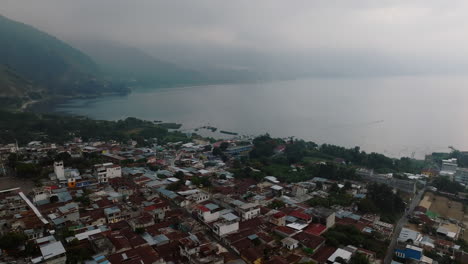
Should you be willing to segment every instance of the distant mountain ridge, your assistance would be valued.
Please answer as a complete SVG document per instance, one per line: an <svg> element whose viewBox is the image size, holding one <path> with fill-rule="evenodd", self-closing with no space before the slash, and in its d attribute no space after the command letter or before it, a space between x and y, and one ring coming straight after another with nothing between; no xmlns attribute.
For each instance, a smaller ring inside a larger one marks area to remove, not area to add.
<svg viewBox="0 0 468 264"><path fill-rule="evenodd" d="M168 87L176 85L193 84L206 82L207 78L202 74L196 71L182 67L166 61L158 59L137 48L127 46L112 42L102 41L79 41L73 42L75 46L94 59L105 76L112 80L123 81L127 81L131 80L135 85L158 87Z"/></svg>
<svg viewBox="0 0 468 264"><path fill-rule="evenodd" d="M50 35L40 31L31 26L11 20L3 16L0 16L0 34L3 38L0 42L0 63L10 68L25 78L31 80L34 85L41 85L54 92L67 92L66 89L80 89L80 82L85 82L94 78L98 72L98 67L88 56L60 40Z"/></svg>

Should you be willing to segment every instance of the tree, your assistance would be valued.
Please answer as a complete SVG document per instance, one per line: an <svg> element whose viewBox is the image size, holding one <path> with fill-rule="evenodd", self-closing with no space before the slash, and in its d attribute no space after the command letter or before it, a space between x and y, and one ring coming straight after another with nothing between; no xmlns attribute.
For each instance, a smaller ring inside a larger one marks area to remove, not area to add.
<svg viewBox="0 0 468 264"><path fill-rule="evenodd" d="M16 232L10 232L0 237L0 248L6 250L10 250L15 249L24 244L27 239L27 237L24 233Z"/></svg>
<svg viewBox="0 0 468 264"><path fill-rule="evenodd" d="M174 177L179 179L183 179L185 175L184 174L182 171L177 171L174 175Z"/></svg>
<svg viewBox="0 0 468 264"><path fill-rule="evenodd" d="M219 147L221 151L225 151L229 146L229 143L227 142L222 142Z"/></svg>
<svg viewBox="0 0 468 264"><path fill-rule="evenodd" d="M350 264L370 264L368 257L363 254L359 253L357 253L353 255L350 260Z"/></svg>
<svg viewBox="0 0 468 264"><path fill-rule="evenodd" d="M328 191L331 193L337 193L341 190L340 189L337 183L333 183L331 186L330 190Z"/></svg>
<svg viewBox="0 0 468 264"><path fill-rule="evenodd" d="M302 160L304 157L306 153L306 145L305 141L301 140L297 140L292 143L287 145L285 151L286 156L289 163L291 164L296 163Z"/></svg>
<svg viewBox="0 0 468 264"><path fill-rule="evenodd" d="M281 208L285 206L285 203L279 200L275 200L269 204L268 207L272 209L276 209Z"/></svg>
<svg viewBox="0 0 468 264"><path fill-rule="evenodd" d="M272 139L269 134L267 134L257 137L253 140L254 147L250 153L250 157L253 158L269 157L273 155L274 154L274 150L278 145L278 144L277 140Z"/></svg>
<svg viewBox="0 0 468 264"><path fill-rule="evenodd" d="M352 186L351 182L347 181L346 181L343 188L345 190L349 190L353 187Z"/></svg>
<svg viewBox="0 0 468 264"><path fill-rule="evenodd" d="M222 150L218 147L214 147L216 148L213 148L212 153L214 156L219 156L223 155L223 154Z"/></svg>
<svg viewBox="0 0 468 264"><path fill-rule="evenodd" d="M59 197L55 195L53 196L51 196L49 200L50 200L50 203L55 203L59 201Z"/></svg>

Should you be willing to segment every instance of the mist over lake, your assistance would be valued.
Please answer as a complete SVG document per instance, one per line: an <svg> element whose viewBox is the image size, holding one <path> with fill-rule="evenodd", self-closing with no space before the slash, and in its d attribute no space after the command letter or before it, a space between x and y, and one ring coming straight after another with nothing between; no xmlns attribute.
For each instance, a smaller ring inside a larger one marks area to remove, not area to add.
<svg viewBox="0 0 468 264"><path fill-rule="evenodd" d="M315 79L269 82L250 84L230 84L160 89L138 89L126 96L112 96L93 99L75 100L59 106L56 110L87 116L98 119L115 120L129 117L183 123L182 130L188 130L207 125L213 126L221 130L236 132L242 135L256 135L269 132L273 137L286 137L291 136L320 143L328 143L350 147L359 146L367 152L375 151L396 157L413 155L418 158L434 151L447 151L449 145L464 151L468 148L468 138L465 133L468 129L468 103L468 78L456 76L414 77L344 79ZM219 136L219 133L213 134L203 131L206 136Z"/></svg>

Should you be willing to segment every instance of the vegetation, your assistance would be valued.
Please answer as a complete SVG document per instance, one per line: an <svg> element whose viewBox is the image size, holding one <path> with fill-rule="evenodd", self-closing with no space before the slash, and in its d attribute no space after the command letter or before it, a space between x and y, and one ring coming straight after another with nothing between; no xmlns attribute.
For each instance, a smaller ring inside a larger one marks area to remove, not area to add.
<svg viewBox="0 0 468 264"><path fill-rule="evenodd" d="M250 159L244 161L244 165L259 170L265 175L272 175L285 182L295 182L308 180L314 177L321 177L333 180L360 180L355 171L356 166L370 168L374 169L378 172L410 172L419 173L424 166L424 162L408 158L393 159L377 153L368 153L361 151L359 147L351 148L346 148L328 144L318 145L313 142L308 142L301 140L286 140L271 138L269 134L265 134L258 137L253 140L253 148L249 155ZM293 168L291 165L300 165ZM244 178L248 173L243 173Z"/></svg>
<svg viewBox="0 0 468 264"><path fill-rule="evenodd" d="M440 191L455 194L459 192L463 192L465 189L465 187L458 183L449 179L449 177L438 177L433 180L432 185L438 189Z"/></svg>
<svg viewBox="0 0 468 264"><path fill-rule="evenodd" d="M81 94L94 95L106 92L128 92L125 86L114 84L104 81L98 67L87 55L56 38L27 25L9 19L0 15L0 32L3 40L0 44L0 94L8 97L37 99L45 95L77 95Z"/></svg>
<svg viewBox="0 0 468 264"><path fill-rule="evenodd" d="M22 245L27 241L27 237L24 233L16 232L10 232L5 234L0 237L0 248L4 250L11 250L16 249Z"/></svg>
<svg viewBox="0 0 468 264"><path fill-rule="evenodd" d="M285 205L286 204L282 201L276 199L267 206L271 209L276 209L283 208Z"/></svg>
<svg viewBox="0 0 468 264"><path fill-rule="evenodd" d="M391 187L386 185L382 184L373 183L373 184L368 185L368 192L366 198L360 201L358 205L359 210L364 213L377 213L381 215L381 219L387 222L394 223L400 216L404 212L405 208L405 204L398 194L394 194Z"/></svg>
<svg viewBox="0 0 468 264"><path fill-rule="evenodd" d="M374 235L370 234L365 234L361 232L356 228L352 226L337 225L337 226L329 230L322 235L327 239L326 243L331 246L337 247L349 245L355 245L363 248L369 250L376 252L378 259L384 256L386 252L387 247L386 243L378 240Z"/></svg>
<svg viewBox="0 0 468 264"><path fill-rule="evenodd" d="M25 144L35 140L39 140L47 142L62 143L75 137L80 137L84 140L94 139L105 140L115 140L123 142L132 139L136 140L140 145L148 145L152 143L149 139L155 139L160 143L181 141L186 143L188 140L187 136L180 132L169 132L168 129L154 123L130 117L124 120L112 121L104 121L75 116L65 116L53 114L17 113L0 110L0 144L13 143L17 140L19 144Z"/></svg>
<svg viewBox="0 0 468 264"><path fill-rule="evenodd" d="M84 247L81 245L77 239L74 239L74 240L67 244L66 247L67 263L74 264L80 263L84 263L84 261L92 258L92 251L90 248Z"/></svg>
<svg viewBox="0 0 468 264"><path fill-rule="evenodd" d="M350 264L370 264L370 262L367 256L363 254L359 253L357 253L353 255L350 260Z"/></svg>

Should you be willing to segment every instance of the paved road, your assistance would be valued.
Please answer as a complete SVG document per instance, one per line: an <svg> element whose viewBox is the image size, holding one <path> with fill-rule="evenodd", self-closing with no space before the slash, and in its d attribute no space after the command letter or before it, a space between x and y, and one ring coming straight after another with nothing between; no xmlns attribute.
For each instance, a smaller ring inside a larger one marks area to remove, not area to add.
<svg viewBox="0 0 468 264"><path fill-rule="evenodd" d="M422 198L422 195L425 193L426 189L425 187L424 189L420 190L416 196L412 200L409 208L396 224L392 238L392 239L389 246L387 250L386 256L384 260L384 264L389 264L391 263L397 239L401 231L402 227L406 224L408 215L411 215L414 209L419 203Z"/></svg>

